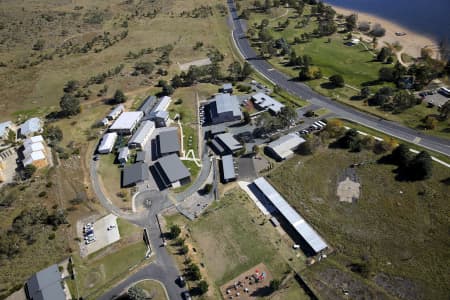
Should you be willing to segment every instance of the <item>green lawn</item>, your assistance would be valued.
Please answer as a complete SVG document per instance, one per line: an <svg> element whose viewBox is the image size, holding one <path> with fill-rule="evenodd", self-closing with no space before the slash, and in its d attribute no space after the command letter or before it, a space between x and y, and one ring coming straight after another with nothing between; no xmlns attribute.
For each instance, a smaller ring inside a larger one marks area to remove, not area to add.
<svg viewBox="0 0 450 300"><path fill-rule="evenodd" d="M304 256L296 257L297 252L291 248L292 244L287 238L282 236L260 212L246 194L240 190L234 189L226 194L219 202L215 202L199 219L191 222L180 216L167 217L168 224L179 224L187 227L190 233L189 243L195 245L200 261L204 263L208 276L218 287L222 285L248 269L262 262L267 265L274 278L282 278L284 273L290 270L301 271L304 267ZM298 290L295 283L291 282L290 287Z"/></svg>
<svg viewBox="0 0 450 300"><path fill-rule="evenodd" d="M432 179L416 182L400 182L395 180L394 166L370 163L358 168L357 173L362 184L361 197L356 204L340 203L335 195L338 178L347 167L354 163L376 161L379 157L367 151L359 153L350 153L344 150L331 150L327 149L312 156L297 156L287 161L270 173L269 179L277 189L302 216L322 234L325 239L336 252L328 258L340 269L347 270L346 265L358 262L365 256L372 266L371 270L374 276L385 274L398 277L405 282L412 282L412 286L428 297L435 299L444 298L449 292L449 275L444 266L449 262L448 250L448 214L450 210L448 199L450 187L442 181L450 179L450 170L435 163ZM366 283L376 288L375 280L370 280ZM395 289L400 289L395 282L391 282Z"/></svg>
<svg viewBox="0 0 450 300"><path fill-rule="evenodd" d="M166 297L166 293L163 287L159 282L152 280L144 280L135 285L143 289L152 300L170 300Z"/></svg>

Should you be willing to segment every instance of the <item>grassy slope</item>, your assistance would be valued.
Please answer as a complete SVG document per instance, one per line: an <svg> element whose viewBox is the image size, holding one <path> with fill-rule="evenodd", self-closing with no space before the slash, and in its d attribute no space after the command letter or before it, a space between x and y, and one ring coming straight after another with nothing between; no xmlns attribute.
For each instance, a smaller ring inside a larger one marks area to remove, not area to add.
<svg viewBox="0 0 450 300"><path fill-rule="evenodd" d="M362 198L355 204L340 203L335 195L337 178L346 167L353 163L374 160L379 157L367 152L351 154L341 150L326 150L311 157L296 157L288 161L270 174L270 180L286 198L324 237L337 252L335 259L342 264L357 261L363 256L368 256L374 267L373 271L377 273L382 272L410 279L419 285L427 295L432 295L436 298L440 298L447 294L449 277L443 269L444 262L449 262L447 226L450 207L448 202L449 186L440 181L450 177L450 170L435 164L432 179L413 183L396 181L392 172L395 167L388 165L370 164L357 169L362 183Z"/></svg>
<svg viewBox="0 0 450 300"><path fill-rule="evenodd" d="M281 278L284 272L288 271L291 267L298 271L304 268L304 257L295 257L295 253L286 240L281 238L276 229L265 219L247 196L241 190L232 190L221 201L213 204L201 218L189 223L180 216L168 217L169 223L183 224L189 228L190 234L200 256L199 259L205 264L208 275L218 287L255 265L262 262L267 265L275 278ZM305 297L301 290L293 283L286 293L291 289L298 290L297 297Z"/></svg>
<svg viewBox="0 0 450 300"><path fill-rule="evenodd" d="M165 293L164 289L160 283L156 281L150 280L145 280L138 283L137 286L143 289L149 294L147 295L152 295L151 299L154 300L168 300Z"/></svg>

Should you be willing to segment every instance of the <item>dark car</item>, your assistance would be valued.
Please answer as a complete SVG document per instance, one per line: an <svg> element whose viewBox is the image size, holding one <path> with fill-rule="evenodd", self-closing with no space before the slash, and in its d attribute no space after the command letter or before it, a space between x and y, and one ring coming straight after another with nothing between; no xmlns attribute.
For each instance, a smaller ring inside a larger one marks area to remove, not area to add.
<svg viewBox="0 0 450 300"><path fill-rule="evenodd" d="M177 280L176 281L177 285L182 288L186 286L186 283L184 278L182 277L184 276L178 276Z"/></svg>
<svg viewBox="0 0 450 300"><path fill-rule="evenodd" d="M188 291L184 291L182 294L183 299L186 300L192 300L192 298L189 292Z"/></svg>

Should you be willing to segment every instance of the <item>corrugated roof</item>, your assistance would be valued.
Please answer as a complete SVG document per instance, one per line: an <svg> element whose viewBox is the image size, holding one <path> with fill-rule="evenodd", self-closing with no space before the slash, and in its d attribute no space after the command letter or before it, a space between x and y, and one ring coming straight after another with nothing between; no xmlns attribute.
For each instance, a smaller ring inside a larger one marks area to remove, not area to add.
<svg viewBox="0 0 450 300"><path fill-rule="evenodd" d="M129 139L128 145L133 144L143 144L153 132L155 128L155 123L152 121L143 121L136 132L135 132L130 140Z"/></svg>
<svg viewBox="0 0 450 300"><path fill-rule="evenodd" d="M237 97L229 94L217 94L214 99L218 115L219 114L228 112L232 112L235 117L241 116L241 112L239 104Z"/></svg>
<svg viewBox="0 0 450 300"><path fill-rule="evenodd" d="M103 137L99 146L98 149L99 152L106 151L111 151L116 141L117 137L117 133L113 132L109 132L111 133L106 133Z"/></svg>
<svg viewBox="0 0 450 300"><path fill-rule="evenodd" d="M178 129L174 127L169 128L164 130L161 130L159 134L159 149L161 154L173 153L174 152L180 151L180 144L178 134Z"/></svg>
<svg viewBox="0 0 450 300"><path fill-rule="evenodd" d="M35 151L28 153L23 161L23 165L26 166L32 164L33 162L45 159L47 158L42 150L37 150L39 151Z"/></svg>
<svg viewBox="0 0 450 300"><path fill-rule="evenodd" d="M21 134L26 136L36 132L39 132L42 128L42 123L40 119L35 117L36 118L33 118L29 119L19 126Z"/></svg>
<svg viewBox="0 0 450 300"><path fill-rule="evenodd" d="M109 129L113 130L130 130L141 120L143 116L143 112L141 111L134 111L132 112L123 112L116 120Z"/></svg>
<svg viewBox="0 0 450 300"><path fill-rule="evenodd" d="M155 104L157 100L156 96L150 96L145 99L145 100L138 109L138 111L141 111L145 114L143 115L148 115L151 111Z"/></svg>
<svg viewBox="0 0 450 300"><path fill-rule="evenodd" d="M62 287L61 282L61 275L56 264L53 265L34 274L27 282L26 286L30 299L39 300L65 300L66 296Z"/></svg>
<svg viewBox="0 0 450 300"><path fill-rule="evenodd" d="M123 170L122 182L122 186L128 186L141 182L150 178L150 175L148 166L144 163L143 162L139 162L139 163L132 164L130 165L126 165Z"/></svg>
<svg viewBox="0 0 450 300"><path fill-rule="evenodd" d="M233 152L242 148L243 146L229 133L225 133L221 134L215 136L216 139L229 150Z"/></svg>
<svg viewBox="0 0 450 300"><path fill-rule="evenodd" d="M141 162L145 160L145 152L143 151L138 151L136 154L136 162Z"/></svg>
<svg viewBox="0 0 450 300"><path fill-rule="evenodd" d="M166 120L169 118L169 113L166 111L158 111L157 113L156 111L155 118L158 118Z"/></svg>
<svg viewBox="0 0 450 300"><path fill-rule="evenodd" d="M172 154L167 156L166 156L159 159L158 162L160 168L164 173L168 180L172 183L176 182L182 179L186 178L190 176L190 172L189 171L176 154Z"/></svg>
<svg viewBox="0 0 450 300"><path fill-rule="evenodd" d="M318 233L292 208L282 196L267 182L265 178L261 177L254 181L254 183L258 188L272 203L277 209L294 228L302 237L316 253L321 251L327 248L328 246Z"/></svg>
<svg viewBox="0 0 450 300"><path fill-rule="evenodd" d="M256 103L261 107L268 109L275 113L279 113L283 107L285 107L286 106L273 98L261 92L259 92L255 94L251 97L253 98L255 103Z"/></svg>
<svg viewBox="0 0 450 300"><path fill-rule="evenodd" d="M129 152L130 152L128 147L124 147L120 148L118 156L119 161L121 159L123 159L127 160L128 158Z"/></svg>
<svg viewBox="0 0 450 300"><path fill-rule="evenodd" d="M161 98L156 106L152 109L152 113L155 114L159 111L165 111L169 105L172 99L168 96L165 96Z"/></svg>
<svg viewBox="0 0 450 300"><path fill-rule="evenodd" d="M108 115L108 117L112 118L113 119L117 117L118 115L124 111L124 105L120 104L116 106Z"/></svg>
<svg viewBox="0 0 450 300"><path fill-rule="evenodd" d="M284 159L293 153L293 149L297 147L301 144L305 142L305 140L299 136L293 133L292 133L285 135L276 140L275 140L268 144L268 147L272 149L277 155L283 159Z"/></svg>
<svg viewBox="0 0 450 300"><path fill-rule="evenodd" d="M226 156L222 156L222 161L223 179L226 180L232 179L236 178L236 174L235 172L233 159L232 155L224 155Z"/></svg>

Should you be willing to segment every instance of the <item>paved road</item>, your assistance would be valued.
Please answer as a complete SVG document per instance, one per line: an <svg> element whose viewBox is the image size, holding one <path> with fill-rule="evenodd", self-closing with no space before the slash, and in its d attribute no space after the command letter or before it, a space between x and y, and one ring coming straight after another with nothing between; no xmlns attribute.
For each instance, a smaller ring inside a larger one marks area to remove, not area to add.
<svg viewBox="0 0 450 300"><path fill-rule="evenodd" d="M340 117L380 131L400 139L417 144L425 148L450 156L450 140L431 136L391 121L387 121L368 114L332 100L319 94L303 83L294 81L284 74L276 70L265 60L259 57L251 46L243 28L243 22L239 19L233 0L228 0L228 4L230 11L233 28L232 32L233 38L239 50L243 56L253 67L256 70L271 81L292 94L307 100L311 103L325 108L333 112Z"/></svg>

